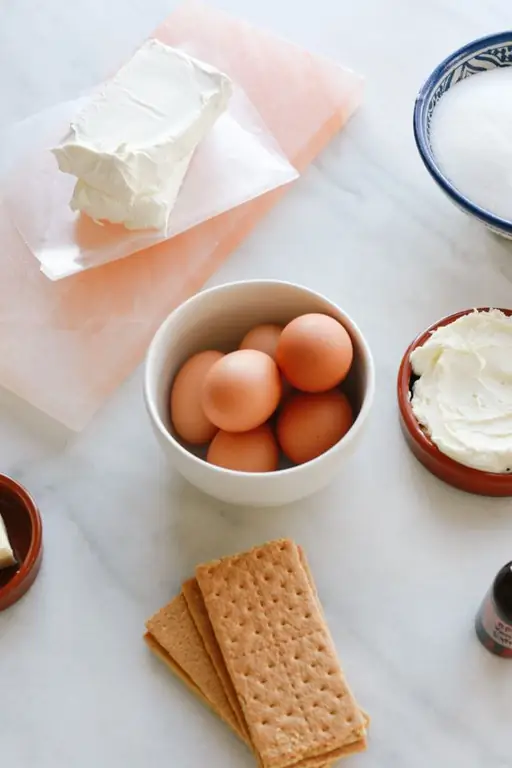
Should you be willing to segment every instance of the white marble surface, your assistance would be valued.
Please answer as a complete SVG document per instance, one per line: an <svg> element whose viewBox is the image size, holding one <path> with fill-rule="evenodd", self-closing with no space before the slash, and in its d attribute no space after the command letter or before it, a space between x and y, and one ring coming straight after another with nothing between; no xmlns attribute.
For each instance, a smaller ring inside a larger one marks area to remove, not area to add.
<svg viewBox="0 0 512 768"><path fill-rule="evenodd" d="M0 395L0 470L22 481L37 498L44 516L46 557L40 579L22 602L0 616L0 763L17 768L155 768L159 766L240 768L254 764L244 748L149 655L141 641L144 619L171 596L196 562L239 550L275 536L289 536L306 545L337 646L354 688L373 718L369 752L346 763L368 768L511 768L512 664L490 656L473 638L473 614L495 571L511 556L512 502L473 498L445 487L416 464L403 443L398 429L394 393L396 369L407 342L437 317L472 305L510 306L512 294L512 246L493 238L454 209L433 185L415 153L410 116L416 89L434 65L460 43L510 25L508 0L387 0L295 2L291 0L223 0L223 6L315 50L343 61L367 76L366 102L357 117L217 275L214 282L252 277L277 277L305 283L328 294L358 320L373 349L377 367L377 393L371 424L359 449L328 490L306 502L270 512L228 508L195 492L167 467L150 432L142 403L140 370L117 393L83 434L73 437L10 396ZM0 11L0 126L76 93L113 69L170 10L167 0L74 0L20 0L4 3Z"/></svg>

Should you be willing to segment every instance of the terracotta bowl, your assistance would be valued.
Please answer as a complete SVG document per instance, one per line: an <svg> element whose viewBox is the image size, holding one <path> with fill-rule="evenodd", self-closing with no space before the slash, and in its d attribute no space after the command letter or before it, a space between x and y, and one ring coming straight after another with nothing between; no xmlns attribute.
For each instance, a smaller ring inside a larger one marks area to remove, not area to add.
<svg viewBox="0 0 512 768"><path fill-rule="evenodd" d="M487 496L512 496L512 474L498 474L486 472L462 465L442 453L425 433L414 416L410 401L414 379L410 361L411 352L424 344L429 337L437 328L448 325L460 317L475 310L467 309L442 319L420 334L407 349L402 359L397 379L397 394L401 424L404 436L411 450L416 457L429 471L448 484L470 493ZM512 309L500 309L505 315L512 316ZM479 311L485 311L490 308L479 308Z"/></svg>
<svg viewBox="0 0 512 768"><path fill-rule="evenodd" d="M17 565L4 569L0 569L0 611L9 607L20 599L32 585L38 574L41 564L43 551L42 542L42 524L39 512L32 498L23 487L10 478L4 475L0 475L0 514L4 521L12 548L17 559Z"/></svg>

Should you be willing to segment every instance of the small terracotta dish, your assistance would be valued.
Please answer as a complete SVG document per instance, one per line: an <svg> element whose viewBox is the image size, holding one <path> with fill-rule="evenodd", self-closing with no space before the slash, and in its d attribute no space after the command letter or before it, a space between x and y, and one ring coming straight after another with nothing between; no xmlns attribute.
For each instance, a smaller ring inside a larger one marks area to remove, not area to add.
<svg viewBox="0 0 512 768"><path fill-rule="evenodd" d="M9 607L19 600L30 588L37 577L41 564L43 551L42 542L42 524L39 512L32 498L23 487L10 478L4 475L0 475L0 514L3 518L12 549L17 560L17 565L4 569L0 569L0 611Z"/></svg>
<svg viewBox="0 0 512 768"><path fill-rule="evenodd" d="M397 394L401 426L406 440L411 450L418 460L432 473L445 482L457 488L470 493L487 496L512 496L512 474L495 474L465 466L443 454L430 439L414 416L410 402L415 378L410 363L411 352L424 344L429 337L437 328L448 325L459 318L475 310L467 309L442 319L420 334L407 349L402 359L397 379ZM512 309L500 309L505 315L512 316ZM478 311L489 311L487 307L478 309Z"/></svg>

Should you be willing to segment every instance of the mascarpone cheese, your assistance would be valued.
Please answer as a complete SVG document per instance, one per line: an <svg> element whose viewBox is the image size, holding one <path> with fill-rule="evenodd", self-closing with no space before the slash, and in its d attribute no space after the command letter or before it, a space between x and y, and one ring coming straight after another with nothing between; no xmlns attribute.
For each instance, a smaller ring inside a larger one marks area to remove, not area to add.
<svg viewBox="0 0 512 768"><path fill-rule="evenodd" d="M414 383L411 403L413 413L440 451L463 465L494 473L512 472L512 319L497 309L480 312L474 311L435 331L426 342L411 353L410 360L413 372L419 379Z"/></svg>

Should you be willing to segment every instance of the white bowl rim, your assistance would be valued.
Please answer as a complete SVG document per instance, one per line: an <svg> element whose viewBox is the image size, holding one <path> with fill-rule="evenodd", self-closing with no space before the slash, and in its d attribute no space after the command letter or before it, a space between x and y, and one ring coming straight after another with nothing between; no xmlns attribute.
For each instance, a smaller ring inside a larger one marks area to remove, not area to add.
<svg viewBox="0 0 512 768"><path fill-rule="evenodd" d="M366 421L373 402L375 391L375 366L370 348L358 326L344 310L324 295L306 286L288 281L273 279L250 279L224 283L198 292L182 303L168 315L156 332L146 353L144 375L144 397L146 406L154 423L163 437L184 456L207 471L227 477L275 478L290 477L308 467L317 465L328 456L335 454L354 440ZM161 420L154 400L150 395L150 371L161 337L166 335L167 327L175 320L176 315L205 295L212 295L230 288L241 287L249 284L255 286L281 285L300 289L325 302L347 319L356 333L365 359L367 370L367 384L360 410L351 428L335 445L319 456L307 462L291 467L268 472L253 473L227 469L209 463L188 450L170 433Z"/></svg>

